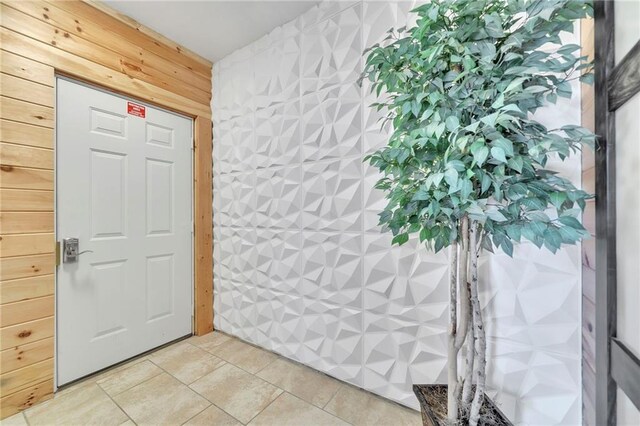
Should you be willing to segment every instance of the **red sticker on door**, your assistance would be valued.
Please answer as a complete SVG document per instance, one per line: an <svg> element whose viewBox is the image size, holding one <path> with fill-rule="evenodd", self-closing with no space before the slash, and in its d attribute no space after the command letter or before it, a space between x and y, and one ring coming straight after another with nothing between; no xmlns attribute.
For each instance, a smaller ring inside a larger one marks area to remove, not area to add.
<svg viewBox="0 0 640 426"><path fill-rule="evenodd" d="M128 102L127 105L128 114L143 118L145 118L146 113L146 109L145 106L144 106L130 102Z"/></svg>

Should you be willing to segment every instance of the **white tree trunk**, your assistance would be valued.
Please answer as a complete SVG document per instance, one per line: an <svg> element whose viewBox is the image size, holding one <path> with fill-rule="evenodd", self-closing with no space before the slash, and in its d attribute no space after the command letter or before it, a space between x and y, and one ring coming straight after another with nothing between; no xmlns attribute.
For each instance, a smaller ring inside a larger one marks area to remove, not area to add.
<svg viewBox="0 0 640 426"><path fill-rule="evenodd" d="M447 397L448 419L451 424L456 424L458 419L458 400L456 391L458 380L457 358L458 350L455 344L456 340L457 322L457 291L458 245L456 241L451 245L450 274L450 289L449 312L450 313L448 339L448 386Z"/></svg>
<svg viewBox="0 0 640 426"><path fill-rule="evenodd" d="M457 332L455 338L455 346L458 353L464 344L470 328L471 309L469 297L468 276L469 240L469 219L466 215L461 219L459 230L460 250L458 261L458 279L459 319ZM461 395L463 391L464 381L464 376L459 376L456 391L456 396L459 406L459 412L468 412L468 407L461 405Z"/></svg>
<svg viewBox="0 0 640 426"><path fill-rule="evenodd" d="M467 333L465 344L466 349L465 368L465 374L463 382L463 388L460 400L462 411L469 414L473 395L472 390L473 381L474 359L475 352L474 345L474 331L473 327L470 327ZM471 309L468 315L472 315Z"/></svg>
<svg viewBox="0 0 640 426"><path fill-rule="evenodd" d="M469 424L472 426L477 426L480 415L480 409L483 403L485 386L486 372L486 339L479 298L478 285L478 226L477 222L473 222L471 226L471 282L470 291L472 307L475 343L475 349L474 374L476 381L476 387L474 396L469 415Z"/></svg>
<svg viewBox="0 0 640 426"><path fill-rule="evenodd" d="M460 312L459 316L460 320L456 336L456 347L459 351L465 340L468 331L471 316L468 283L468 266L469 244L469 221L466 215L461 219L460 232L460 237L461 243L458 265L458 283L460 306Z"/></svg>

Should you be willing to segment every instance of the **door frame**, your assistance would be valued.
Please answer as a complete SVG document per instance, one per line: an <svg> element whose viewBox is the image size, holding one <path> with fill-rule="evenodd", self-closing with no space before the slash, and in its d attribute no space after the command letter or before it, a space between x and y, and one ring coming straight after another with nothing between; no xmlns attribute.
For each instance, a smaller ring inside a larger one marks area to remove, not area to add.
<svg viewBox="0 0 640 426"><path fill-rule="evenodd" d="M82 74L55 67L54 72L54 89L57 78L63 78L126 98L139 101L170 112L176 113L191 119L193 123L192 134L192 214L193 226L192 249L192 305L193 309L192 334L203 335L213 331L213 243L212 192L212 123L210 118L195 114L189 111L183 111L157 101L154 97L133 93L135 86L120 87L116 82L107 82L86 78ZM54 329L54 391L57 390L57 341L56 337L57 316L54 311L55 324ZM57 177L56 150L57 127L54 121L54 198L57 190ZM60 254L56 244L56 272L54 276L54 296L57 296L57 270ZM56 209L54 205L54 234L57 242L57 224ZM54 118L58 115L54 104ZM57 90L55 96L57 100Z"/></svg>
<svg viewBox="0 0 640 426"><path fill-rule="evenodd" d="M640 39L616 66L615 59L615 26L614 15L615 1L597 0L594 4L595 32L595 129L599 139L595 155L596 229L596 351L595 357L596 377L596 425L616 425L616 390L620 388L635 405L640 409L640 359L617 336L616 196L615 153L616 143L615 111L640 92L640 79L634 72L640 64Z"/></svg>
<svg viewBox="0 0 640 426"><path fill-rule="evenodd" d="M189 120L191 124L190 147L190 155L191 161L189 173L192 182L190 188L191 244L191 262L189 271L190 283L191 335L195 330L195 208L195 130L195 119L191 116L173 111L166 108L154 105L137 97L130 96L115 92L94 83L86 82L76 78L69 77L61 73L54 73L54 142L53 147L54 157L54 237L56 244L54 279L54 299L55 303L54 312L54 390L58 390L58 340L57 336L58 330L58 299L59 267L62 263L61 242L58 232L58 166L57 158L58 140L57 111L59 91L57 82L61 79L94 90L117 97L124 100L138 102L181 117Z"/></svg>

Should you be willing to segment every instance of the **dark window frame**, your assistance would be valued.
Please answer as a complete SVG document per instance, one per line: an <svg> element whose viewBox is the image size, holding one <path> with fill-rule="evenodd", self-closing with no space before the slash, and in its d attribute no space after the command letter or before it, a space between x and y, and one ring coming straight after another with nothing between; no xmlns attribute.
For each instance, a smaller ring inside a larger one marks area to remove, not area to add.
<svg viewBox="0 0 640 426"><path fill-rule="evenodd" d="M616 392L619 387L640 410L640 360L624 343L617 339L617 299L616 230L615 111L640 91L640 39L616 66L614 53L615 49L614 1L599 0L594 3L595 31L595 128L599 138L595 155L596 229L596 414L596 425L616 425Z"/></svg>

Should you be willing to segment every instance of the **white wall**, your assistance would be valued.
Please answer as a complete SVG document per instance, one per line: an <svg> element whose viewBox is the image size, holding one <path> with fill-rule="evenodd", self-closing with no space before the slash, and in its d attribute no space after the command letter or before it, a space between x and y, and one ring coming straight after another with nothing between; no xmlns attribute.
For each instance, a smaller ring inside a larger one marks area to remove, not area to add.
<svg viewBox="0 0 640 426"><path fill-rule="evenodd" d="M361 158L386 142L386 130L380 131L377 113L367 107L374 99L355 83L362 68L362 50L382 38L389 27L405 24L412 2L326 2L260 40L228 56L214 66L214 303L216 328L235 335L341 379L407 405L417 407L410 384L446 382L447 253L429 253L414 240L402 247L391 247L389 234L380 234L376 215L385 205L382 194L372 188L378 176ZM570 246L555 256L527 244L517 249L513 260L501 254L482 258L483 297L490 339L490 392L511 419L522 424L580 424L580 249ZM549 124L579 123L579 97L539 114ZM562 165L562 171L579 181L579 157Z"/></svg>

